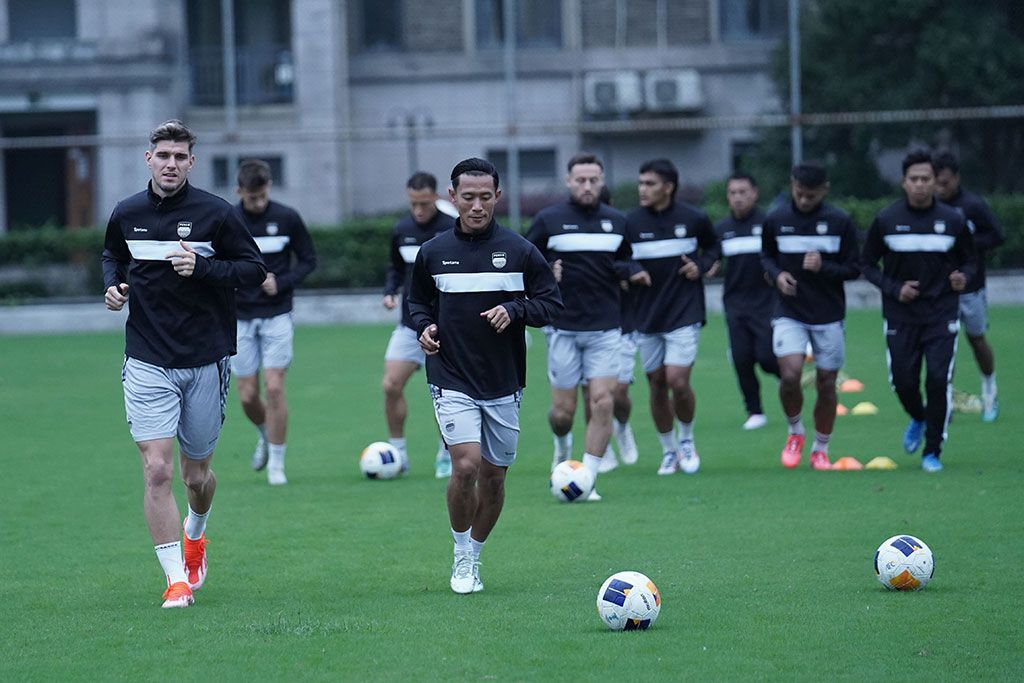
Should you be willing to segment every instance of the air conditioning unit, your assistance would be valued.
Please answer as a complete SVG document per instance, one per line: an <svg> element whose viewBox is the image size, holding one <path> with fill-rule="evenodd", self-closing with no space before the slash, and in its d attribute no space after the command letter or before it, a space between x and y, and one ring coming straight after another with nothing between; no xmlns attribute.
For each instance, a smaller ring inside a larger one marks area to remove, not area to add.
<svg viewBox="0 0 1024 683"><path fill-rule="evenodd" d="M639 74L634 71L587 72L584 77L584 106L587 113L593 115L614 115L634 113L643 109L644 104L642 83Z"/></svg>
<svg viewBox="0 0 1024 683"><path fill-rule="evenodd" d="M674 69L672 70L654 70L647 72L644 81L644 91L646 110L654 112L687 112L698 111L703 108L704 102L699 73L694 69Z"/></svg>

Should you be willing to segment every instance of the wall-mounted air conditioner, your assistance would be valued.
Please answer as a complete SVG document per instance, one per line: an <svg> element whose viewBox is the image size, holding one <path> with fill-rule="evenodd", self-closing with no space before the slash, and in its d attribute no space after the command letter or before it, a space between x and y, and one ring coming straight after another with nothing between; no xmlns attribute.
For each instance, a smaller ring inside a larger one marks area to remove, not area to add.
<svg viewBox="0 0 1024 683"><path fill-rule="evenodd" d="M699 73L694 69L673 69L671 70L653 70L646 73L644 81L644 95L646 110L654 112L683 112L698 111L703 108L704 102Z"/></svg>
<svg viewBox="0 0 1024 683"><path fill-rule="evenodd" d="M635 71L588 72L584 77L584 108L587 113L593 115L614 115L634 113L643 109L644 101L642 83L639 74Z"/></svg>

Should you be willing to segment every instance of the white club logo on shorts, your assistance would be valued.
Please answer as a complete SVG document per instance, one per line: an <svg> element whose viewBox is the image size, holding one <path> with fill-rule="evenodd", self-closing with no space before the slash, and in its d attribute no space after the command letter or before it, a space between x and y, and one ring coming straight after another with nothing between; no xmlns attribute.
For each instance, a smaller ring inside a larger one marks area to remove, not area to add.
<svg viewBox="0 0 1024 683"><path fill-rule="evenodd" d="M682 238L686 237L687 233L687 226L684 224L677 224L674 229L674 233L677 238Z"/></svg>
<svg viewBox="0 0 1024 683"><path fill-rule="evenodd" d="M277 235L279 230L277 222L268 222L266 226L266 230L267 234L272 236Z"/></svg>
<svg viewBox="0 0 1024 683"><path fill-rule="evenodd" d="M816 225L816 230L817 234L821 235L825 235L828 231L828 226L827 222L823 221L819 221Z"/></svg>
<svg viewBox="0 0 1024 683"><path fill-rule="evenodd" d="M492 265L496 268L503 268L507 263L507 254L504 252L494 252L491 256Z"/></svg>
<svg viewBox="0 0 1024 683"><path fill-rule="evenodd" d="M191 234L192 228L192 221L179 221L177 225L177 235L183 239L187 237Z"/></svg>
<svg viewBox="0 0 1024 683"><path fill-rule="evenodd" d="M453 432L455 428L455 423L452 421L450 421L445 424L445 430L448 432Z"/></svg>
<svg viewBox="0 0 1024 683"><path fill-rule="evenodd" d="M936 220L934 224L934 232L941 234L946 231L946 224L944 220Z"/></svg>
<svg viewBox="0 0 1024 683"><path fill-rule="evenodd" d="M613 230L613 225L612 221L606 219L602 219L600 223L600 227L604 232L609 233Z"/></svg>

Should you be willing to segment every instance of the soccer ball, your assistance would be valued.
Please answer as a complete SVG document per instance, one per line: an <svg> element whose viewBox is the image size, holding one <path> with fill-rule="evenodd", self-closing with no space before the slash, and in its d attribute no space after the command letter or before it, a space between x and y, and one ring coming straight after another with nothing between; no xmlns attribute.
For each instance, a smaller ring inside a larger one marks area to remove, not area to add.
<svg viewBox="0 0 1024 683"><path fill-rule="evenodd" d="M553 496L561 502L585 501L594 486L595 482L593 474L578 460L567 460L560 463L555 467L550 476L550 489Z"/></svg>
<svg viewBox="0 0 1024 683"><path fill-rule="evenodd" d="M367 446L360 455L360 469L367 478L374 479L393 479L406 471L407 466L401 453L387 442L374 442Z"/></svg>
<svg viewBox="0 0 1024 683"><path fill-rule="evenodd" d="M597 607L599 615L608 628L617 631L645 630L652 626L659 614L661 605L660 593L652 581L646 575L633 571L622 571L610 576L600 588L597 598Z"/></svg>
<svg viewBox="0 0 1024 683"><path fill-rule="evenodd" d="M898 535L888 539L880 545L875 554L874 563L875 572L879 580L887 589L904 591L919 590L925 587L932 577L934 572L933 554L930 548L918 538L908 535Z"/></svg>

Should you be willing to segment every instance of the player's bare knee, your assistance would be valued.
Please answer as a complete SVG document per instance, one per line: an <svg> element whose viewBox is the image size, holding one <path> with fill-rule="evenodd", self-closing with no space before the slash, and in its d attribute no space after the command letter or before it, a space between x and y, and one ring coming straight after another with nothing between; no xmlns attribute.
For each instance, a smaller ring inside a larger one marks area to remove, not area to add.
<svg viewBox="0 0 1024 683"><path fill-rule="evenodd" d="M283 383L275 383L273 384L268 384L266 390L266 402L270 405L283 405L285 401L285 391Z"/></svg>
<svg viewBox="0 0 1024 683"><path fill-rule="evenodd" d="M385 396L391 400L396 400L401 398L404 390L404 382L402 382L396 377L389 374L385 374L382 381L382 390Z"/></svg>
<svg viewBox="0 0 1024 683"><path fill-rule="evenodd" d="M173 463L169 462L161 462L153 460L144 462L143 469L144 482L147 489L165 489L170 488L173 477Z"/></svg>

